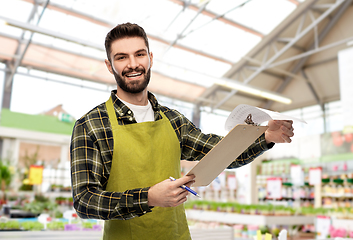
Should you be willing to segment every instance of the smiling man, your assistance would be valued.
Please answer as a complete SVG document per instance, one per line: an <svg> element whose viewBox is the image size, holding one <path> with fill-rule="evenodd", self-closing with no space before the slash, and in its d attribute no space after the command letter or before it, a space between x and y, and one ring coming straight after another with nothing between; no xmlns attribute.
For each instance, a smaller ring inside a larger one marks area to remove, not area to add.
<svg viewBox="0 0 353 240"><path fill-rule="evenodd" d="M135 94L143 92L147 87L150 80L152 61L153 57L152 53L149 53L149 50L142 39L138 37L134 37L130 38L126 38L116 41L111 44L111 49L118 50L123 49L123 52L118 51L111 56L108 60L104 60L109 70L114 76L116 80L119 87L118 90L117 95L124 95L126 91L126 93L131 93ZM146 102L143 104L145 105L148 103ZM147 102L147 97L145 99Z"/></svg>
<svg viewBox="0 0 353 240"><path fill-rule="evenodd" d="M187 198L188 192L179 186L185 185L191 186L194 176L180 176L180 160L198 161L220 141L222 137L214 134L205 134L179 112L159 104L153 94L147 90L151 75L151 68L153 64L153 55L150 51L146 32L137 24L125 23L115 27L107 34L105 42L107 57L105 64L117 81L117 89L112 91L108 101L97 106L77 121L73 130L71 145L71 172L74 206L80 218L105 219L103 240L118 239L128 240L153 239L180 240L191 239L183 205ZM234 156L234 162L228 167L237 168L249 163L276 143L291 142L293 130L291 121L270 121L268 130L239 156ZM176 177L177 181L170 181L169 176Z"/></svg>

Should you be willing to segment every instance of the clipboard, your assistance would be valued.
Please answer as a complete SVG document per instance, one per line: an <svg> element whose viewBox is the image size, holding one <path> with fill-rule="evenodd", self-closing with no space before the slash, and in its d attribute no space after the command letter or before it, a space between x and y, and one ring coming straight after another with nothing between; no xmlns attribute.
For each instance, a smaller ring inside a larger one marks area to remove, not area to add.
<svg viewBox="0 0 353 240"><path fill-rule="evenodd" d="M259 137L265 132L268 126L256 126L244 124L238 124L213 148L185 175L195 175L195 182L192 187L204 186L208 185L242 153Z"/></svg>

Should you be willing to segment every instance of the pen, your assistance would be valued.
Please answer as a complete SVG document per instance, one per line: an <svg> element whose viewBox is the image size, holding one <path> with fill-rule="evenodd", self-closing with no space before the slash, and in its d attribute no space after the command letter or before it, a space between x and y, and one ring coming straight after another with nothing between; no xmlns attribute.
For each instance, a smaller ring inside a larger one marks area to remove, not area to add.
<svg viewBox="0 0 353 240"><path fill-rule="evenodd" d="M194 195L200 198L200 197L197 192L194 191L188 187L184 185L181 185L180 187L188 191ZM172 177L168 177L173 181L177 180L176 179Z"/></svg>

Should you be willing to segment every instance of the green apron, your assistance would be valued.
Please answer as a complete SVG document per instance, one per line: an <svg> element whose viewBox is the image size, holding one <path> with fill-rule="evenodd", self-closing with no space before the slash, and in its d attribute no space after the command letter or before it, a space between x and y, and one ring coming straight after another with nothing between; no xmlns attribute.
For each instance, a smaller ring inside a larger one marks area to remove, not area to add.
<svg viewBox="0 0 353 240"><path fill-rule="evenodd" d="M151 186L172 176L176 178L180 178L180 147L178 139L167 117L161 111L162 119L157 121L137 123L126 125L119 125L117 119L111 98L106 103L107 110L112 127L114 143L114 150L112 164L109 178L106 190L111 191L123 192L129 189L140 188ZM154 207L152 211L140 217L136 217L129 220L111 220L105 221L103 240L146 240L151 239L155 240L159 239L164 240L178 240L191 239L188 227L183 204L176 207Z"/></svg>

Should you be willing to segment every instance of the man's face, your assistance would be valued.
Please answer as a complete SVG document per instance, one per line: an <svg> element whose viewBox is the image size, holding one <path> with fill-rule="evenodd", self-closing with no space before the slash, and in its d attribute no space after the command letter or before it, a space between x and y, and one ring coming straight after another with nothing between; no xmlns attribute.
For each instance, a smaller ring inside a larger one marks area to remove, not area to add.
<svg viewBox="0 0 353 240"><path fill-rule="evenodd" d="M113 42L111 47L110 62L106 60L106 64L109 70L114 76L119 87L124 91L130 93L139 93L146 89L150 80L151 70L150 71L153 61L153 57L152 53L148 53L148 50L143 38L137 37L133 37L131 38L125 38L117 40Z"/></svg>

